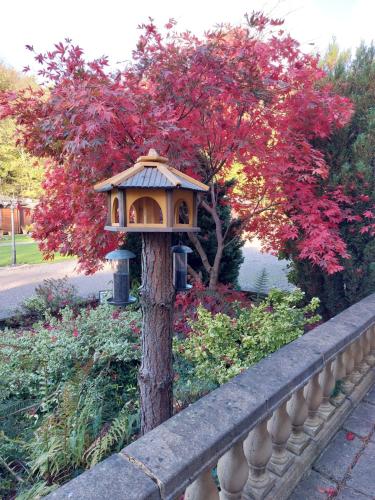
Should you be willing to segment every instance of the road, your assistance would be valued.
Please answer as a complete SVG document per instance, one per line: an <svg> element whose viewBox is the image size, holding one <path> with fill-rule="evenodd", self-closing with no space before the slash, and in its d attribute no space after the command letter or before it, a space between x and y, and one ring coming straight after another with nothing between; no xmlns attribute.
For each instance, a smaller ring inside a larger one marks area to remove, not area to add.
<svg viewBox="0 0 375 500"><path fill-rule="evenodd" d="M32 296L37 285L47 278L62 278L67 275L70 282L78 289L78 293L83 297L95 295L101 290L110 289L112 285L112 273L108 264L103 270L89 276L79 274L76 270L76 260L48 263L0 268L0 319L7 317L16 311L25 299ZM260 245L258 240L250 243L246 243L243 249L245 260L240 270L239 283L243 290L254 290L255 278L266 268L268 281L266 289L274 287L285 289L292 289L286 278L286 272L287 261L280 261L274 256L260 252Z"/></svg>
<svg viewBox="0 0 375 500"><path fill-rule="evenodd" d="M80 274L76 271L77 262L73 260L48 263L29 265L23 265L12 267L4 267L0 268L0 319L4 319L13 313L22 303L27 298L32 296L37 285L41 283L44 279L52 278L57 279L67 276L72 284L77 287L79 294L83 297L98 295L99 290L111 288L112 272L109 266L91 276Z"/></svg>

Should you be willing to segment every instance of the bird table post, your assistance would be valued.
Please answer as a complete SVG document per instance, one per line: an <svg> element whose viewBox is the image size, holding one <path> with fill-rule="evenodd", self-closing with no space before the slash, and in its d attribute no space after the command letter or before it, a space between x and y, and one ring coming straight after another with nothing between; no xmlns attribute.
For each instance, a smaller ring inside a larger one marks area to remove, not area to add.
<svg viewBox="0 0 375 500"><path fill-rule="evenodd" d="M181 287L181 277L173 276L174 269L172 265L172 233L197 232L197 192L208 191L207 186L168 165L168 159L159 155L155 150L151 149L147 156L140 156L133 167L95 185L95 190L99 192L107 192L108 204L108 214L106 230L126 233L131 232L142 232L142 275L141 298L142 320L142 361L138 379L140 388L141 410L141 430L144 434L172 416L173 386L172 347L173 325L173 307L176 290L186 289ZM174 247L173 252L183 254L187 253L186 247ZM175 270L181 273L181 268Z"/></svg>
<svg viewBox="0 0 375 500"><path fill-rule="evenodd" d="M10 206L11 218L11 226L12 242L12 246L11 244L12 252L11 250L12 257L11 261L12 265L16 265L16 249L15 228L15 215L16 201L13 199Z"/></svg>

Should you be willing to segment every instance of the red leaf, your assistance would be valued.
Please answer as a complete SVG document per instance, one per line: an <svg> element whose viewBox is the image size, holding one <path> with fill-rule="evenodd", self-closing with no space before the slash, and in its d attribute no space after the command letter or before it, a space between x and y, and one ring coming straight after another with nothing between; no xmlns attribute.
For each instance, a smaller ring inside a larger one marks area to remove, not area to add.
<svg viewBox="0 0 375 500"><path fill-rule="evenodd" d="M332 498L336 496L337 496L338 492L336 488L332 487L328 487L324 488L318 488L318 491L321 493L327 494L328 498Z"/></svg>
<svg viewBox="0 0 375 500"><path fill-rule="evenodd" d="M353 441L355 438L355 434L351 432L347 432L346 435L346 440L351 441Z"/></svg>
<svg viewBox="0 0 375 500"><path fill-rule="evenodd" d="M35 54L48 90L38 89L0 97L0 115L13 118L20 127L19 144L34 156L51 159L44 182L44 194L34 214L36 237L46 255L57 250L79 256L79 266L87 272L95 271L106 253L117 245L120 236L103 232L106 213L104 197L93 192L93 184L130 166L138 156L152 147L173 159L176 167L197 179L212 178L213 171L219 187L233 176L233 165L238 165L237 184L220 203L232 207L238 218L237 233L260 237L268 249L277 252L292 238L296 241L298 255L332 274L342 269L342 259L349 256L339 230L341 222L357 215L351 212L352 201L344 189L325 190L322 179L328 176L329 168L322 153L313 147L316 138L329 136L335 127L343 126L351 117L352 106L349 100L333 93L315 59L299 50L295 40L275 31L273 37L259 37L264 30L280 25L260 12L247 18L251 31L238 26L205 32L203 36L174 32L174 21L170 19L166 29L173 29L165 38L152 21L145 25L132 59L117 75L106 69L108 62L105 56L90 62L85 59L82 50L67 39L44 54ZM202 152L209 156L205 172L199 159Z"/></svg>

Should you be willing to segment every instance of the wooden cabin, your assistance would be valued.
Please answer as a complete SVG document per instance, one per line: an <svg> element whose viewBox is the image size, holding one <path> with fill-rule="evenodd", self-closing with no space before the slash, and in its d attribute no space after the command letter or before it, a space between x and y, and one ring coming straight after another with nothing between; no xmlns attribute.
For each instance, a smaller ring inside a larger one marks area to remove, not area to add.
<svg viewBox="0 0 375 500"><path fill-rule="evenodd" d="M17 206L14 211L15 234L20 234L25 233L30 225L32 224L32 213L35 203L31 200L25 199L17 200ZM7 196L0 196L0 233L5 234L11 233L11 210L10 205L12 201L12 198Z"/></svg>

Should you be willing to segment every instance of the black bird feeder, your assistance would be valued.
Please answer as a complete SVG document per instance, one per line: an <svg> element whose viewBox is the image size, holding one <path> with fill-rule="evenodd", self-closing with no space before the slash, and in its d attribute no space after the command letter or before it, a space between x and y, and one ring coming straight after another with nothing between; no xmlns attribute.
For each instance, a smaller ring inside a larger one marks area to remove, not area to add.
<svg viewBox="0 0 375 500"><path fill-rule="evenodd" d="M192 253L192 249L190 247L182 245L176 245L172 247L173 259L173 284L176 291L189 291L193 286L187 283L187 254Z"/></svg>
<svg viewBox="0 0 375 500"><path fill-rule="evenodd" d="M115 306L124 306L135 302L136 298L129 295L130 288L129 269L129 259L135 258L135 254L125 249L119 249L108 253L105 257L106 260L110 261L111 265L114 270L113 281L113 297L108 300L109 303Z"/></svg>

